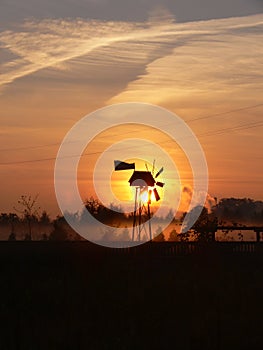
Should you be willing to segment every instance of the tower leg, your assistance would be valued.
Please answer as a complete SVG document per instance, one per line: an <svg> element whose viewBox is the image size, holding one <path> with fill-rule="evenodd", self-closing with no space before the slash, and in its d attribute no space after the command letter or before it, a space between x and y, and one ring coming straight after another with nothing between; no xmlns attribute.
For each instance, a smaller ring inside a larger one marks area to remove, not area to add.
<svg viewBox="0 0 263 350"><path fill-rule="evenodd" d="M135 240L140 242L142 238L142 230L144 230L146 234L149 238L149 240L152 240L152 232L150 218L151 220L150 203L149 201L146 208L146 205L142 204L141 195L143 187L136 187L135 198L134 206L133 219L132 241L136 241ZM148 226L149 230L147 233L146 225L147 227L147 222L146 217L148 220Z"/></svg>
<svg viewBox="0 0 263 350"><path fill-rule="evenodd" d="M142 216L142 211L141 200L139 200L139 210L138 225L139 225L138 228L138 240L140 243L141 239L141 232ZM141 190L140 191L141 193Z"/></svg>
<svg viewBox="0 0 263 350"><path fill-rule="evenodd" d="M152 239L151 224L150 218L151 219L150 207L150 203L148 202L147 208L148 212L148 217L149 231L149 236L151 242Z"/></svg>
<svg viewBox="0 0 263 350"><path fill-rule="evenodd" d="M135 236L136 220L137 204L137 196L138 188L136 188L135 195L134 209L133 218L133 224L132 237L132 241L134 241Z"/></svg>

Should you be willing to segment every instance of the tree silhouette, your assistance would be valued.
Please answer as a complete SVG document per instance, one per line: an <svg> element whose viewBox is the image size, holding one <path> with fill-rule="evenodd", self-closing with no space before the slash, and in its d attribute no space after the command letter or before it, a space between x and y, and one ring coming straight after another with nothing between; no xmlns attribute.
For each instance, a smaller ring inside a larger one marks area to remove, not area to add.
<svg viewBox="0 0 263 350"><path fill-rule="evenodd" d="M8 238L8 241L16 241L16 234L13 232L11 232Z"/></svg>
<svg viewBox="0 0 263 350"><path fill-rule="evenodd" d="M43 241L47 241L48 239L48 235L45 233L43 233L41 237L42 242Z"/></svg>
<svg viewBox="0 0 263 350"><path fill-rule="evenodd" d="M5 225L10 225L10 230L11 228L10 234L8 238L8 240L16 240L15 227L15 223L17 223L19 222L19 218L18 218L17 214L13 213L8 213L10 214L5 213L1 213L0 218L0 222L4 224Z"/></svg>
<svg viewBox="0 0 263 350"><path fill-rule="evenodd" d="M180 241L183 242L188 242L190 237L190 235L188 231L185 232L179 233L177 234L179 235L177 235Z"/></svg>
<svg viewBox="0 0 263 350"><path fill-rule="evenodd" d="M52 232L50 233L49 240L54 241L64 241L68 239L68 235L64 225L65 223L65 219L62 217L57 217L57 218L53 223L54 228Z"/></svg>
<svg viewBox="0 0 263 350"><path fill-rule="evenodd" d="M200 206L196 206L189 212L189 216L186 220L186 227L189 230L185 232L178 235L181 241L188 241L190 237L190 233L194 238L194 240L207 242L215 240L215 233L217 229L218 221L217 217L213 213L209 214L207 208L202 207L201 214L191 228L190 225L192 218L196 216L197 212L199 212L201 207ZM186 218L186 213L184 213L181 219L182 221Z"/></svg>
<svg viewBox="0 0 263 350"><path fill-rule="evenodd" d="M162 231L162 228L159 226L156 231L155 238L154 236L153 241L158 242L163 242L165 241L165 237Z"/></svg>
<svg viewBox="0 0 263 350"><path fill-rule="evenodd" d="M26 221L28 226L28 232L25 237L25 240L32 240L32 222L37 220L40 207L37 207L37 201L38 195L37 195L33 197L30 195L22 195L18 201L18 205L21 207L18 209L14 207L15 210L22 215L22 219Z"/></svg>
<svg viewBox="0 0 263 350"><path fill-rule="evenodd" d="M42 224L46 225L50 224L51 221L49 216L45 210L41 213L40 219L39 217L39 222Z"/></svg>
<svg viewBox="0 0 263 350"><path fill-rule="evenodd" d="M178 241L178 235L176 230L174 228L169 234L168 241Z"/></svg>
<svg viewBox="0 0 263 350"><path fill-rule="evenodd" d="M217 229L218 221L216 217L213 214L209 215L208 210L207 208L203 207L203 208L200 215L197 220L194 224L192 228L196 237L197 240L206 242L215 240L215 233ZM192 209L193 211L197 210L197 207L196 207Z"/></svg>
<svg viewBox="0 0 263 350"><path fill-rule="evenodd" d="M90 199L86 199L84 203L85 207L90 214L96 219L101 222L108 225L115 226L116 226L116 222L119 226L121 224L119 223L126 221L127 219L121 207L122 206L115 206L112 202L109 207L109 208L104 206L99 200L92 197L88 198ZM81 215L80 221L81 220L84 224L87 218L87 214L85 210L84 210Z"/></svg>
<svg viewBox="0 0 263 350"><path fill-rule="evenodd" d="M249 198L222 198L219 202L213 209L214 214L218 217L220 221L224 221L228 222L232 224L235 223L244 224L248 223L253 224L263 224L263 201L255 201Z"/></svg>

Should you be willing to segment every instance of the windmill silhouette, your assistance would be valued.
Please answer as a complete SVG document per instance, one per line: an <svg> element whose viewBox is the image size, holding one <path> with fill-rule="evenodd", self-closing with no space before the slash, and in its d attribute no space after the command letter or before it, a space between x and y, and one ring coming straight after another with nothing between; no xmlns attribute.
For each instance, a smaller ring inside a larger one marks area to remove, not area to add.
<svg viewBox="0 0 263 350"><path fill-rule="evenodd" d="M164 170L163 166L154 176L155 165L155 161L153 162L152 171L149 171L147 164L145 164L146 168L146 171L139 171L135 170L135 163L127 163L119 161L114 161L116 171L123 170L134 170L132 175L128 181L130 185L135 188L134 208L133 215L133 222L132 241L136 240L141 241L141 234L144 229L147 236L148 234L150 240L152 240L151 217L151 212L150 207L152 203L152 193L156 202L161 199L156 186L163 187L164 183L156 180L163 171ZM148 224L148 233L147 230L147 222Z"/></svg>

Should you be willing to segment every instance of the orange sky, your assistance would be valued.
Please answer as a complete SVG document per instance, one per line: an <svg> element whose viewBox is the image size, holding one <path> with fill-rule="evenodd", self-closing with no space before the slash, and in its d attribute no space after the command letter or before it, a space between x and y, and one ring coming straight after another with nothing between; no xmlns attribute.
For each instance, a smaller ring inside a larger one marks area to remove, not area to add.
<svg viewBox="0 0 263 350"><path fill-rule="evenodd" d="M25 21L16 28L0 32L2 58L0 65L2 75L0 81L1 127L0 150L1 184L0 212L12 211L17 199L23 194L39 194L39 205L53 215L59 213L55 198L53 181L54 161L61 141L70 128L83 116L101 107L120 102L146 102L167 108L185 120L198 137L207 157L209 176L209 194L218 197L249 197L263 200L262 162L263 90L263 48L261 44L263 37L263 14L252 16L238 17L191 22L177 23L171 18L165 21L161 18L142 22L74 20L53 20L49 19ZM183 185L191 185L191 176L188 165L181 151L172 143L165 143L168 137L155 131L142 130L137 125L126 129L111 130L87 147L91 150L102 151L112 143L122 139L115 134L131 133L130 137L144 136L155 142L160 143L175 161L180 171ZM82 157L79 170L79 185L82 196L93 193L90 189L91 169L97 157ZM150 162L156 158L157 166L163 166L163 159L148 151L144 158ZM168 189L172 197L174 184L168 182ZM114 192L119 191L113 181ZM169 166L166 175L170 179Z"/></svg>

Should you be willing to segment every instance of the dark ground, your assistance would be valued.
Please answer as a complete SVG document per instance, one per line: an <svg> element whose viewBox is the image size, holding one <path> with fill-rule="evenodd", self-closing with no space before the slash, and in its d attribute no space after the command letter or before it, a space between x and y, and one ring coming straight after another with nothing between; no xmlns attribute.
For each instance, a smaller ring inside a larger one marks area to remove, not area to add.
<svg viewBox="0 0 263 350"><path fill-rule="evenodd" d="M118 250L103 248L84 242L0 242L0 270L1 276L0 297L0 349L50 350L65 349L181 349L263 349L263 254L254 252L247 254L235 254L218 243L203 246L198 253L182 253L167 255L162 248L163 244L154 243L127 250Z"/></svg>

